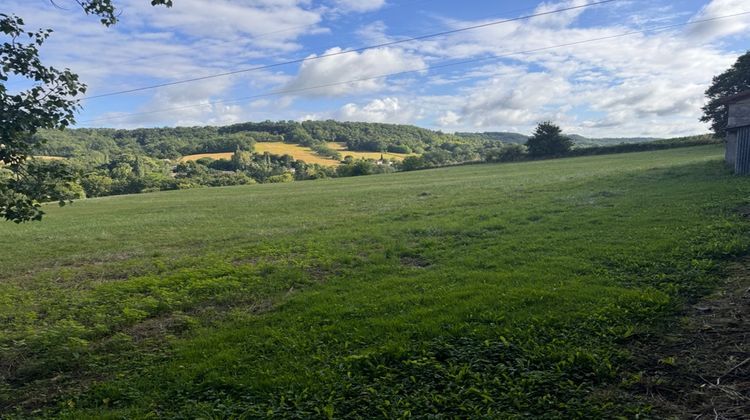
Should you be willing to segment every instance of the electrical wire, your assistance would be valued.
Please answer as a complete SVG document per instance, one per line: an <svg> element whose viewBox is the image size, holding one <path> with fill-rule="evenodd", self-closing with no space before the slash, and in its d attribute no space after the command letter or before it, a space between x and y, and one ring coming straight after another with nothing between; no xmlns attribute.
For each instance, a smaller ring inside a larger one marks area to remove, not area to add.
<svg viewBox="0 0 750 420"><path fill-rule="evenodd" d="M469 31L532 18L544 16L606 4L622 0L602 0L594 3L589 3L585 5L575 6L506 19L445 31L434 33L362 47L309 57L295 59L287 61L243 69L163 83L117 91L84 97L79 100L83 101L132 93L199 81L255 71L327 58L393 46L415 41L427 39Z"/></svg>
<svg viewBox="0 0 750 420"><path fill-rule="evenodd" d="M105 121L159 113L176 111L205 106L233 103L273 96L305 92L317 89L333 87L403 75L417 73L475 63L489 61L561 48L621 38L638 34L663 31L675 28L733 18L746 15L750 15L750 11L698 20L628 32L602 37L594 38L549 46L473 59L458 61L423 67L375 76L293 89L284 89L238 98L219 100L176 107L124 114L86 120L79 123L88 124L94 122Z"/></svg>

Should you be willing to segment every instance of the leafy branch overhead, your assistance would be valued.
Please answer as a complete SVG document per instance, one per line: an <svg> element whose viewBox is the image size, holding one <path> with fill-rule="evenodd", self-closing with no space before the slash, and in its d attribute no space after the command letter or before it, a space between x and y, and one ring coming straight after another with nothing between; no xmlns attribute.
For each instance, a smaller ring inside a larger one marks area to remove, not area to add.
<svg viewBox="0 0 750 420"><path fill-rule="evenodd" d="M86 85L80 81L78 76L69 70L44 65L40 58L40 49L52 33L52 29L41 29L35 32L25 30L23 18L10 14L0 14L0 31L6 40L0 46L0 217L19 223L34 220L41 220L43 214L40 203L46 201L57 201L62 205L71 198L59 185L71 182L76 175L63 165L33 165L28 161L40 145L33 135L40 129L63 129L74 123L75 112L80 108L75 97L86 92ZM107 26L117 23L118 16L111 0L76 0L85 13L101 17L101 22ZM10 80L25 82L31 87L17 92L8 90L7 84ZM151 0L152 5L172 6L172 0ZM33 184L34 188L20 187Z"/></svg>
<svg viewBox="0 0 750 420"><path fill-rule="evenodd" d="M86 14L95 15L101 17L101 23L107 26L117 23L118 19L118 15L115 7L111 0L75 0L83 9ZM151 5L153 6L162 5L170 8L173 4L173 0L151 0Z"/></svg>

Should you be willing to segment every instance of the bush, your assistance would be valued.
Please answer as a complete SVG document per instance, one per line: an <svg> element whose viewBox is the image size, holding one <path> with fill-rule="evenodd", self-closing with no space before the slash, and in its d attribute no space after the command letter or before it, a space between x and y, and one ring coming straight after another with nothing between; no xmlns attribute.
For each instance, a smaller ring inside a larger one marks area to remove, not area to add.
<svg viewBox="0 0 750 420"><path fill-rule="evenodd" d="M315 143L309 147L317 154L323 157L329 157L336 160L341 160L341 153L338 151L329 147L324 143Z"/></svg>
<svg viewBox="0 0 750 420"><path fill-rule="evenodd" d="M527 155L526 149L523 145L515 144L509 144L502 147L489 149L485 153L484 160L488 162L514 162L523 160Z"/></svg>
<svg viewBox="0 0 750 420"><path fill-rule="evenodd" d="M422 169L428 166L425 161L422 157L418 156L407 156L401 163L401 169L405 171L409 171Z"/></svg>
<svg viewBox="0 0 750 420"><path fill-rule="evenodd" d="M270 183L284 183L293 182L294 180L294 176L293 174L289 172L285 172L284 174L271 176L266 180Z"/></svg>
<svg viewBox="0 0 750 420"><path fill-rule="evenodd" d="M410 154L412 153L412 149L408 146L399 144L394 144L396 145L389 145L387 149L388 152L393 153L406 154Z"/></svg>
<svg viewBox="0 0 750 420"><path fill-rule="evenodd" d="M85 192L88 197L99 197L108 195L111 193L113 182L112 178L104 175L96 174L89 174L82 179L81 182Z"/></svg>
<svg viewBox="0 0 750 420"><path fill-rule="evenodd" d="M195 162L200 165L209 167L211 164L216 159L214 159L210 157L206 157L196 160Z"/></svg>

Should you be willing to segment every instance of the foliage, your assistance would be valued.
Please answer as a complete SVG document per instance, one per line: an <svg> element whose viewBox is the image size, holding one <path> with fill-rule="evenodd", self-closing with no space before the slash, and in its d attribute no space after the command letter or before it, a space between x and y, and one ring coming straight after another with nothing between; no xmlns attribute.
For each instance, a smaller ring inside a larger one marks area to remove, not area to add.
<svg viewBox="0 0 750 420"><path fill-rule="evenodd" d="M480 140L485 141L490 141L504 143L511 143L524 144L528 140L528 136L519 133L505 132L486 132L480 133L458 132L454 134L460 137Z"/></svg>
<svg viewBox="0 0 750 420"><path fill-rule="evenodd" d="M427 167L427 163L423 157L417 156L409 156L404 159L401 163L401 169L405 171L410 171L414 170L423 169Z"/></svg>
<svg viewBox="0 0 750 420"><path fill-rule="evenodd" d="M660 140L660 138L646 137L633 137L599 138L585 137L580 135L572 134L567 136L573 141L575 148L590 147L597 147L636 143L645 143ZM456 136L479 141L497 143L506 143L525 144L529 137L523 134L508 132L489 132L477 133L457 132Z"/></svg>
<svg viewBox="0 0 750 420"><path fill-rule="evenodd" d="M728 119L728 108L720 102L725 97L740 93L750 89L750 50L736 60L733 66L721 74L714 77L712 84L705 92L708 102L703 108L704 113L700 121L710 123L714 134L718 137L724 137Z"/></svg>
<svg viewBox="0 0 750 420"><path fill-rule="evenodd" d="M0 234L9 245L0 254L0 415L4 418L190 418L327 417L587 418L648 417L647 406L620 398L631 356L623 351L632 337L661 333L661 324L672 325L680 303L709 291L720 279L724 261L748 251L750 223L734 210L747 204L750 185L723 168L719 145L651 152L499 165L475 165L363 178L344 178L321 182L183 191L78 202L66 211L51 208L44 225L0 225Z"/></svg>
<svg viewBox="0 0 750 420"><path fill-rule="evenodd" d="M22 18L14 15L0 14L0 31L7 39L0 47L0 112L2 123L0 127L0 166L6 166L11 172L11 179L0 183L0 217L19 223L42 219L41 200L56 200L62 205L73 195L60 185L71 185L72 180L64 165L38 165L26 164L29 158L43 142L33 136L41 129L63 129L73 123L78 104L75 97L86 92L86 85L80 82L78 76L67 69L61 70L43 65L40 59L40 48L52 33L52 29L41 29L35 32L26 32ZM102 23L108 26L117 22L117 16L111 0L76 0L86 13L100 16ZM32 87L15 93L8 90L6 83L11 79L27 82ZM152 5L172 6L172 0L152 0Z"/></svg>
<svg viewBox="0 0 750 420"><path fill-rule="evenodd" d="M6 166L11 172L10 178L0 183L0 217L19 223L32 220L40 220L43 213L39 203L40 199L57 200L62 205L69 196L58 187L60 183L70 182L66 168L60 165L29 165L27 160L39 144L31 138L39 128L60 129L72 124L77 105L73 97L86 91L86 86L78 81L78 77L67 69L61 70L43 65L39 57L39 49L50 36L51 30L40 30L36 32L27 32L23 29L24 23L22 19L12 15L0 14L0 31L9 39L0 46L0 113L3 122L0 126L0 166ZM33 86L22 92L9 92L5 84L12 77L31 81ZM60 182L52 182L55 178Z"/></svg>
<svg viewBox="0 0 750 420"><path fill-rule="evenodd" d="M336 168L336 174L343 177L369 175L394 172L395 170L389 162L376 162L372 160L360 159L351 159Z"/></svg>
<svg viewBox="0 0 750 420"><path fill-rule="evenodd" d="M315 143L310 146L312 150L318 154L323 157L329 157L336 160L341 160L342 156L340 152L331 148L324 143Z"/></svg>
<svg viewBox="0 0 750 420"><path fill-rule="evenodd" d="M524 160L527 153L526 149L523 145L517 144L510 144L505 146L488 149L484 154L486 162L514 162Z"/></svg>
<svg viewBox="0 0 750 420"><path fill-rule="evenodd" d="M292 121L266 122L244 123L221 127L185 127L126 130L110 129L78 129L61 132L43 131L36 137L47 142L41 153L46 155L71 157L79 156L93 150L111 154L124 152L145 154L152 157L174 159L184 155L208 153L233 152L238 147L252 152L254 142L274 142L283 141L309 147L324 156L336 156L337 152L326 146L327 141L346 143L348 150L402 153L419 153L448 144L462 144L478 147L483 143L412 126L384 124L326 121L306 121L301 123Z"/></svg>
<svg viewBox="0 0 750 420"><path fill-rule="evenodd" d="M584 156L604 154L625 153L644 151L661 150L675 148L700 146L703 145L720 144L724 141L711 134L700 135L652 141L641 143L628 143L605 146L598 146L574 149L567 154L570 156Z"/></svg>
<svg viewBox="0 0 750 420"><path fill-rule="evenodd" d="M562 131L560 127L550 122L541 122L535 130L534 134L527 140L526 145L528 152L531 157L541 157L562 156L571 150L573 143L568 137L562 135Z"/></svg>
<svg viewBox="0 0 750 420"><path fill-rule="evenodd" d="M182 127L127 130L111 129L78 129L62 131L41 130L36 136L44 145L41 150L46 155L66 156L65 162L75 169L71 172L89 197L214 186L239 185L287 181L290 175L296 180L365 175L479 162L512 162L529 159L524 146L488 140L484 141L466 140L457 143L454 138L438 132L401 126L391 126L386 130L394 138L379 137L384 124L326 122L322 124L307 122L281 122L246 123L225 127ZM328 141L335 140L354 126L359 133L369 132L372 139L387 142L388 150L405 152L412 148L398 142L410 133L424 133L434 136L433 140L414 147L422 148L423 154L408 156L402 162L385 160L382 154L375 153L380 159L361 160L350 156L343 156L343 164L337 168L306 163L288 155L254 152L257 142L276 142L289 138L289 130L293 130L298 139L304 137L316 154L341 160L343 153L330 147ZM604 147L576 148L565 156L613 153L707 144L712 141L699 139L694 141L677 139L636 144L623 144ZM194 163L173 161L181 155L202 153L232 153L227 159L203 158Z"/></svg>
<svg viewBox="0 0 750 420"><path fill-rule="evenodd" d="M75 0L82 8L86 14L99 16L102 24L106 26L110 26L116 23L119 19L119 15L112 0ZM154 6L161 5L172 8L173 0L151 0L151 5Z"/></svg>

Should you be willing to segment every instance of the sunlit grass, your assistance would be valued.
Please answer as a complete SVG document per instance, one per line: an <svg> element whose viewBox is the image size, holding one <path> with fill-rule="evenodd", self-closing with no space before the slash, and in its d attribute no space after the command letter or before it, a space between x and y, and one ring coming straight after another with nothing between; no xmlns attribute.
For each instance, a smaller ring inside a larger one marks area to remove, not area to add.
<svg viewBox="0 0 750 420"><path fill-rule="evenodd" d="M80 201L67 208L50 207L42 224L0 224L0 316L5 326L0 334L0 405L3 411L79 417L211 417L403 417L429 414L464 417L614 417L648 410L636 402L603 397L600 391L621 385L628 365L627 340L635 334L654 330L684 302L716 286L723 263L748 249L748 223L733 210L748 203L750 182L728 174L720 160L721 148L710 147L499 165L478 165L356 178L168 192Z"/></svg>

